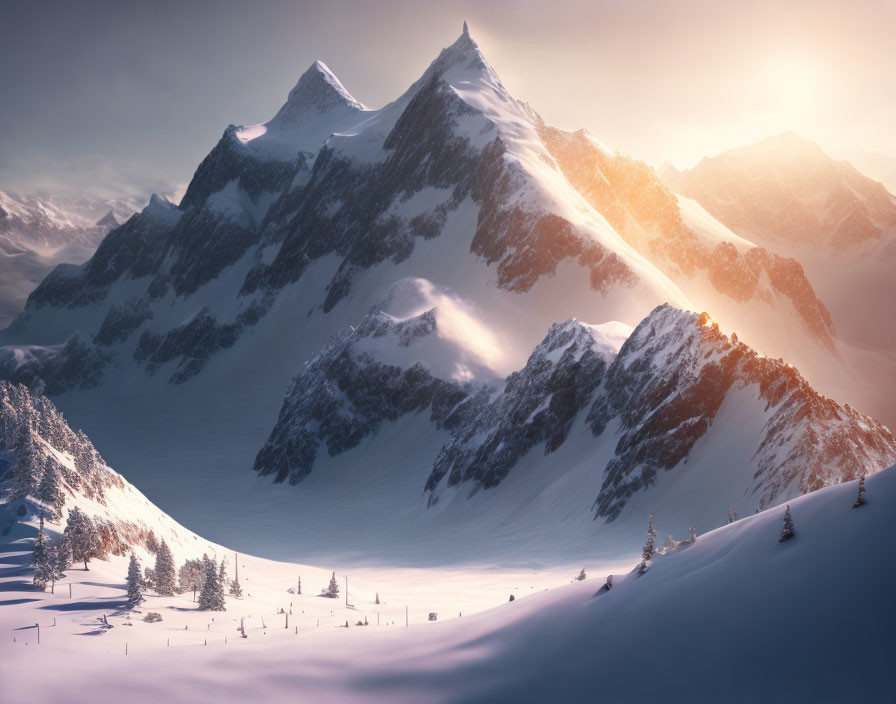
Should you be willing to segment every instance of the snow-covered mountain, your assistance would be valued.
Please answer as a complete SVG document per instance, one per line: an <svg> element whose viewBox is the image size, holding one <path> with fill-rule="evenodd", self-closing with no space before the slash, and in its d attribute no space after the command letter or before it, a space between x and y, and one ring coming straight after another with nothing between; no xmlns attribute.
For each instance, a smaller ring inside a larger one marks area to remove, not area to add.
<svg viewBox="0 0 896 704"><path fill-rule="evenodd" d="M6 327L23 309L28 296L40 281L60 262L82 263L91 256L102 239L124 219L134 212L127 202L118 200L106 201L79 199L73 202L39 196L20 196L0 191L0 329Z"/></svg>
<svg viewBox="0 0 896 704"><path fill-rule="evenodd" d="M274 430L255 462L256 471L298 484L314 471L327 472L327 459L354 448L385 424L407 422L408 417L426 416L434 429L448 431L447 441L417 433L410 441L418 449L429 440L432 468L425 487L427 506L463 502L481 490L490 490L492 517L506 523L519 507L501 502L505 480L535 460L541 477L523 477L515 489L527 491L528 516L537 527L553 519L548 511L581 512L576 496L558 497L564 506L537 506L573 467L587 473L578 488L597 486L588 515L609 524L622 516L634 495L681 531L672 516L709 523L721 491L742 514L886 467L896 458L896 438L876 421L816 393L790 364L760 356L736 338L724 335L708 317L661 305L630 334L623 324L592 326L573 320L553 325L522 369L501 381L485 375L453 375L456 364L432 363L457 356L440 324L441 306L399 319L375 307L358 327L322 350L293 382ZM414 448L394 444L393 474L402 474L402 458ZM727 446L731 453L722 477L716 462ZM624 523L640 523L643 515L626 513ZM443 520L455 515L456 505L443 510ZM562 460L536 459L556 454Z"/></svg>
<svg viewBox="0 0 896 704"><path fill-rule="evenodd" d="M583 410L597 386L613 379L612 360L624 327L637 325L661 303L705 311L756 349L795 362L822 391L831 379L814 375L836 363L835 329L799 265L734 234L692 201L675 197L646 165L606 151L589 134L557 131L508 93L466 28L401 97L378 110L360 104L321 61L308 68L273 119L262 125L229 128L201 164L177 207L159 197L108 236L85 265L57 267L33 292L23 313L0 337L0 374L45 388L112 458L169 511L196 510L204 533L228 530L221 519L205 514L182 482L230 494L229 508L279 506L314 523L315 491L341 491L340 506L364 515L362 485L381 498L370 503L368 534L396 529L383 508L415 512L421 528L453 523L498 494L483 491L462 507L471 487L499 482L502 501L518 510L515 478L540 468L537 482L516 487L535 501L550 496L543 518L584 537L604 480L600 472L617 452L612 433L634 433L619 449L636 442L637 418L603 431L588 428ZM736 495L754 508L767 489L776 496L814 483L800 473L756 480L755 446L737 469ZM510 444L484 443L482 452L496 465L451 473L461 445L475 445L470 423L487 424L508 414L522 426L491 429ZM863 423L879 441L843 473L872 467L891 439L877 425L847 413L848 437ZM303 481L298 490L245 481L252 464L263 473ZM746 414L757 437L763 432L769 400L756 393ZM564 505L563 491L589 497L582 510ZM558 521L548 504L569 509L575 528ZM741 372L735 383L752 394L758 377ZM540 397L518 399L528 384L540 389ZM646 469L623 468L628 483ZM582 332L570 319L596 323ZM542 444L556 451L533 460ZM472 534L489 522L468 521ZM640 423L656 410L646 404ZM772 475L785 465L777 454ZM606 411L608 424L624 418Z"/></svg>
<svg viewBox="0 0 896 704"><path fill-rule="evenodd" d="M837 351L846 364L841 374L856 390L852 400L891 423L896 422L896 406L888 389L896 380L896 327L885 323L891 316L890 303L896 296L896 279L891 275L896 256L896 198L880 183L860 173L849 163L831 158L818 145L788 132L702 160L690 170L661 169L661 176L669 189L695 200L713 216L741 236L799 261L828 310L842 342Z"/></svg>
<svg viewBox="0 0 896 704"><path fill-rule="evenodd" d="M896 253L896 197L881 184L862 174L849 163L831 158L818 145L791 132L786 132L757 143L723 152L717 156L704 158L693 168L680 172L668 169L661 174L669 188L700 203L708 212L735 232L759 244L784 250L809 245L841 252L856 250L883 255Z"/></svg>
<svg viewBox="0 0 896 704"><path fill-rule="evenodd" d="M92 519L99 532L104 551L113 555L124 555L135 547L147 548L151 540L165 540L179 556L196 556L203 551L214 552L214 547L177 523L151 503L143 494L107 465L84 433L74 431L48 398L33 393L21 385L0 381L0 533L8 536L14 523L44 518L48 528L62 532L70 512L76 508Z"/></svg>

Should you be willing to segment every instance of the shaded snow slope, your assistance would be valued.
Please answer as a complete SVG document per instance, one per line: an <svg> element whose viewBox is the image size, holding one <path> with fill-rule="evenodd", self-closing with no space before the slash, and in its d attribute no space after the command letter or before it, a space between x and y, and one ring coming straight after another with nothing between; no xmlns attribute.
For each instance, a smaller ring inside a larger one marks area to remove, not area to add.
<svg viewBox="0 0 896 704"><path fill-rule="evenodd" d="M16 635L0 642L0 671L9 697L94 702L126 698L135 702L214 696L215 701L294 701L297 691L323 702L533 702L611 698L632 702L849 701L890 701L889 664L896 655L890 630L892 562L879 557L887 552L891 508L896 499L896 467L867 478L867 505L854 509L856 482L830 487L790 502L797 536L779 544L784 505L699 536L694 544L654 559L643 576L606 564L589 571L587 580L534 593L549 577L517 575L517 599L481 613L425 623L425 609L450 591L455 605L471 594L498 598L506 575L469 572L465 578L444 573L364 574L362 591L353 593L354 612L313 596L296 597L284 591L298 570L316 587L327 572L240 557L241 574L248 578L253 599L229 600L226 614L194 612L189 596L150 599L143 609L162 612L163 622L150 625L114 609L125 560L95 565L100 582L73 577L75 598L21 592L23 600L0 610L0 623ZM0 570L5 595L20 596L15 574L28 575L13 552ZM335 628L347 618L374 623L378 610L397 625ZM410 628L403 628L402 613L390 599L397 588L402 600L414 605ZM53 660L53 667L34 675L34 648ZM245 641L235 630L251 609ZM385 607L370 604L374 590L387 598ZM98 618L105 613L113 629L97 630ZM612 590L602 590L607 573L616 574ZM288 630L279 606L293 610ZM37 646L33 627L41 623L41 646Z"/></svg>

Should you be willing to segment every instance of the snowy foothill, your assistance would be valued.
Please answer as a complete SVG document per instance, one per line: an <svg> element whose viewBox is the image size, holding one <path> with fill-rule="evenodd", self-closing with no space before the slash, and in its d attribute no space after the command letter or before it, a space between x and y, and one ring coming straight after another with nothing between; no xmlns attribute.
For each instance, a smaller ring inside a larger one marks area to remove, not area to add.
<svg viewBox="0 0 896 704"><path fill-rule="evenodd" d="M92 561L89 572L74 566L52 594L31 589L28 561L35 526L19 523L0 549L0 676L6 701L169 701L520 702L616 700L629 702L808 701L888 701L889 667L896 655L889 584L896 575L886 555L892 503L896 498L896 467L867 477L865 503L856 508L857 481L830 487L789 502L794 538L779 543L785 505L728 524L649 562L643 576L634 568L638 555L623 564L586 566L586 579L575 579L577 571L532 573L482 569L448 570L361 569L336 577L349 580L349 602L318 596L331 577L331 570L238 556L243 597L227 597L226 612L199 611L190 593L161 598L150 591L138 611L123 609L127 558ZM301 575L303 594L289 593ZM149 612L161 614L161 622L144 621Z"/></svg>

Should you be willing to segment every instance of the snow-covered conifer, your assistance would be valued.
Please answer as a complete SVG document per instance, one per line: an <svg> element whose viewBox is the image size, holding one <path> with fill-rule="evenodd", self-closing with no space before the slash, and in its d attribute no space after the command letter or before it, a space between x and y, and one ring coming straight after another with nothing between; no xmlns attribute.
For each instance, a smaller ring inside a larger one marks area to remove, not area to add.
<svg viewBox="0 0 896 704"><path fill-rule="evenodd" d="M219 580L219 574L216 561L204 554L203 558L204 576L199 598L198 609L203 610L224 611L226 609L224 598L223 590Z"/></svg>
<svg viewBox="0 0 896 704"><path fill-rule="evenodd" d="M145 600L142 592L143 582L140 571L140 567L136 556L132 551L130 558L127 576L127 608L133 609Z"/></svg>
<svg viewBox="0 0 896 704"><path fill-rule="evenodd" d="M33 576L33 583L43 590L51 580L54 567L50 552L42 534L39 535L33 547L32 562L34 571Z"/></svg>
<svg viewBox="0 0 896 704"><path fill-rule="evenodd" d="M71 551L72 560L76 562L83 562L85 570L87 570L89 560L98 556L99 546L97 531L93 521L76 506L69 513L64 534Z"/></svg>
<svg viewBox="0 0 896 704"><path fill-rule="evenodd" d="M242 596L242 591L241 586L238 580L234 579L231 583L229 593L234 596L238 597Z"/></svg>
<svg viewBox="0 0 896 704"><path fill-rule="evenodd" d="M41 500L45 503L49 510L49 517L52 519L58 519L65 500L65 496L62 487L58 468L53 460L48 457L45 466L44 474L39 487L38 494Z"/></svg>
<svg viewBox="0 0 896 704"><path fill-rule="evenodd" d="M325 595L330 598L337 598L339 594L339 587L335 577L335 572L333 572L328 586L325 592Z"/></svg>
<svg viewBox="0 0 896 704"><path fill-rule="evenodd" d="M651 560L655 552L654 539L656 535L653 525L653 516L649 515L649 524L647 534L647 539L644 547L642 551L642 558L644 562Z"/></svg>
<svg viewBox="0 0 896 704"><path fill-rule="evenodd" d="M612 575L608 575L606 579L605 587L608 592L613 586L613 577Z"/></svg>
<svg viewBox="0 0 896 704"><path fill-rule="evenodd" d="M297 579L297 594L302 594L301 585L301 579L300 575Z"/></svg>
<svg viewBox="0 0 896 704"><path fill-rule="evenodd" d="M728 522L729 524L733 523L736 519L736 515L732 506L729 509L728 518Z"/></svg>
<svg viewBox="0 0 896 704"><path fill-rule="evenodd" d="M376 593L375 598L375 604L378 605L381 603L379 597L378 593Z"/></svg>
<svg viewBox="0 0 896 704"><path fill-rule="evenodd" d="M788 540L795 536L794 526L791 515L790 509L788 504L785 512L782 530L780 535L779 542L783 542Z"/></svg>
<svg viewBox="0 0 896 704"><path fill-rule="evenodd" d="M191 591L195 592L201 588L204 580L204 566L202 560L196 559L189 559L179 568L178 578L179 588L180 592Z"/></svg>
<svg viewBox="0 0 896 704"><path fill-rule="evenodd" d="M697 537L697 533L694 527L690 527L689 532L690 530L690 542L692 543L696 542Z"/></svg>
<svg viewBox="0 0 896 704"><path fill-rule="evenodd" d="M577 581L584 581L586 578L586 573L584 568L583 567L579 574L576 578Z"/></svg>
<svg viewBox="0 0 896 704"><path fill-rule="evenodd" d="M155 589L159 595L170 596L174 594L176 589L176 575L174 561L171 552L164 539L163 539L157 550L154 572L155 582Z"/></svg>
<svg viewBox="0 0 896 704"><path fill-rule="evenodd" d="M856 501L853 506L853 508L857 508L865 504L865 475L861 475L858 486L858 493Z"/></svg>

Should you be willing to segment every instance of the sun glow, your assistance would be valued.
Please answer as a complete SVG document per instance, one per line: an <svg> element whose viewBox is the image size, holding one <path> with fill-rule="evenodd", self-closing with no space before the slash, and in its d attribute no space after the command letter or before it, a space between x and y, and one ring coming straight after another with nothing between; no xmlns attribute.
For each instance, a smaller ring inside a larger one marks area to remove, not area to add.
<svg viewBox="0 0 896 704"><path fill-rule="evenodd" d="M808 117L813 109L823 83L821 70L808 57L801 55L789 55L771 58L760 75L761 88L771 108L783 118L796 119Z"/></svg>

